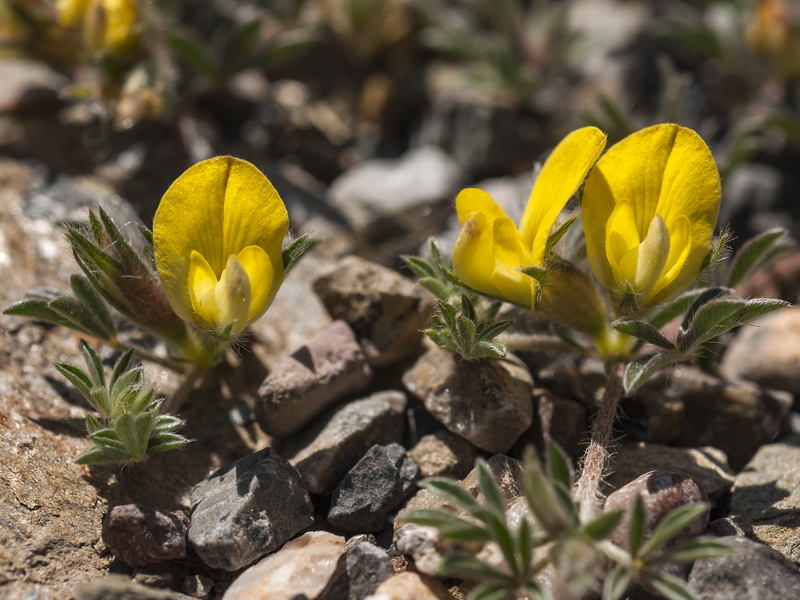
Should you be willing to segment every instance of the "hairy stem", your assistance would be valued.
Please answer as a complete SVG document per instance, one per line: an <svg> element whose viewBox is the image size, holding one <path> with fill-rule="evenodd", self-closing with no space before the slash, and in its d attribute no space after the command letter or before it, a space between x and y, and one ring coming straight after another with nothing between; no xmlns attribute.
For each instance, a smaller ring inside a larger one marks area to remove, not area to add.
<svg viewBox="0 0 800 600"><path fill-rule="evenodd" d="M621 361L615 361L610 368L605 389L598 412L592 426L590 441L582 459L582 471L575 487L575 496L581 507L581 517L584 522L599 513L602 508L602 499L599 492L599 487L606 465L609 454L608 447L617 413L619 402L623 394L623 378L625 363Z"/></svg>

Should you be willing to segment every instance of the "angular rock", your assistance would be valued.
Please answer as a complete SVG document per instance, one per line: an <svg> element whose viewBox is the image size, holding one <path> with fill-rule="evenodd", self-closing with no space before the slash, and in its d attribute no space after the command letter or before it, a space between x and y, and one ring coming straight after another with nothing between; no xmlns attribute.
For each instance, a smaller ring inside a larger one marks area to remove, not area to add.
<svg viewBox="0 0 800 600"><path fill-rule="evenodd" d="M764 389L750 382L720 379L692 367L681 366L653 379L639 390L635 401L623 405L623 411L640 429L640 439L650 442L686 447L711 446L721 449L727 455L731 468L736 471L741 469L761 445L770 441L777 435L792 405L792 396L785 392ZM664 412L667 405L671 405L669 416Z"/></svg>
<svg viewBox="0 0 800 600"><path fill-rule="evenodd" d="M463 437L479 448L493 453L506 452L530 425L533 417L532 391L533 383L531 375L523 365L514 359L490 360L471 362L464 361L451 353L437 347L429 350L403 376L403 383L409 391L422 400L427 410L449 430Z"/></svg>
<svg viewBox="0 0 800 600"><path fill-rule="evenodd" d="M510 507L523 493L523 470L521 461L502 454L498 454L486 460L486 465L499 487L500 491L506 502L506 508ZM473 468L470 472L461 482L462 486L471 491L479 502L486 501L478 488L478 482L477 469Z"/></svg>
<svg viewBox="0 0 800 600"><path fill-rule="evenodd" d="M416 147L398 159L369 159L349 169L333 182L328 191L326 202L346 215L356 235L356 251L360 255L383 264L396 264L398 255L412 252L428 237L437 233L441 224L452 212L451 201L460 188L463 180L463 172L447 154L435 146Z"/></svg>
<svg viewBox="0 0 800 600"><path fill-rule="evenodd" d="M313 288L332 317L343 320L351 326L371 365L384 366L402 360L417 350L423 335L422 330L428 326L435 302L433 295L420 285L392 270L379 264L351 255L337 262L332 269L314 280Z"/></svg>
<svg viewBox="0 0 800 600"><path fill-rule="evenodd" d="M103 519L102 538L109 550L120 560L133 567L143 566L179 558L185 558L187 553L187 533L189 521L183 512L168 512L137 504L114 506Z"/></svg>
<svg viewBox="0 0 800 600"><path fill-rule="evenodd" d="M287 543L277 552L265 558L242 573L225 592L222 600L291 600L299 598L314 599L325 589L336 568L338 562L345 549L345 539L327 532L317 531L307 533Z"/></svg>
<svg viewBox="0 0 800 600"><path fill-rule="evenodd" d="M232 571L246 566L265 554L273 551L314 521L312 506L299 474L289 463L269 447L220 469L194 488L191 495L192 508L189 539L198 555L208 566Z"/></svg>
<svg viewBox="0 0 800 600"><path fill-rule="evenodd" d="M406 406L406 396L400 391L384 391L330 410L319 417L297 435L292 437L281 449L281 453L301 474L306 487L311 493L322 494L331 492L346 474L374 444L386 444L402 442L404 426L403 414Z"/></svg>
<svg viewBox="0 0 800 600"><path fill-rule="evenodd" d="M444 585L435 579L422 574L410 572L402 572L382 582L373 595L368 596L363 600L407 600L411 599L418 600L454 600L452 596Z"/></svg>
<svg viewBox="0 0 800 600"><path fill-rule="evenodd" d="M404 523L394 531L393 544L395 549L400 553L411 558L414 564L415 570L425 574L434 576L439 574L438 568L445 556L459 547L449 540L443 540L436 528L410 523ZM437 507L441 508L445 504L441 503Z"/></svg>
<svg viewBox="0 0 800 600"><path fill-rule="evenodd" d="M403 447L397 443L384 446L374 445L355 466L351 469L333 492L331 506L328 516L328 522L341 530L360 533L382 531L390 525L390 513L405 501L408 496L414 492L415 482L420 478L419 466L408 458Z"/></svg>
<svg viewBox="0 0 800 600"><path fill-rule="evenodd" d="M698 561L694 566L689 577L689 585L699 600L782 600L800 597L800 575L797 566L766 545L743 537L729 536L718 539L733 547L735 551L733 555Z"/></svg>
<svg viewBox="0 0 800 600"><path fill-rule="evenodd" d="M677 508L690 504L700 503L706 505L706 511L692 522L668 543L666 547L674 546L698 536L705 530L709 520L709 509L707 499L697 483L689 476L678 471L661 470L645 473L607 497L604 511L609 512L621 509L625 511L619 523L609 539L616 545L627 549L630 532L630 512L636 497L640 495L644 503L646 516L645 527L645 539L649 539L650 535L666 515ZM664 571L672 575L686 577L690 564L668 564L663 566Z"/></svg>
<svg viewBox="0 0 800 600"><path fill-rule="evenodd" d="M102 579L82 584L75 590L74 595L75 600L192 600L190 596L168 590L155 589L135 582L123 575L111 574Z"/></svg>
<svg viewBox="0 0 800 600"><path fill-rule="evenodd" d="M800 395L800 306L781 310L754 321L750 327L742 327L727 348L721 364L722 372L731 379L743 378L757 383L764 387L786 391L796 396Z"/></svg>
<svg viewBox="0 0 800 600"><path fill-rule="evenodd" d="M186 577L182 583L181 590L183 593L195 598L203 600L211 595L214 584L214 582L211 578L201 574L194 574Z"/></svg>
<svg viewBox="0 0 800 600"><path fill-rule="evenodd" d="M339 560L336 570L324 592L316 600L360 600L373 593L382 582L394 575L394 569L390 558L386 551L367 540L354 541L363 536L357 536L348 540L346 552Z"/></svg>
<svg viewBox="0 0 800 600"><path fill-rule="evenodd" d="M261 427L267 434L278 437L285 437L297 431L330 405L362 390L369 384L372 374L362 350L349 326L344 321L335 321L317 334L302 348L286 359L278 363L259 388L256 406L256 417Z"/></svg>
<svg viewBox="0 0 800 600"><path fill-rule="evenodd" d="M748 464L737 476L731 493L730 506L730 516L725 518L727 529L715 521L714 531L724 534L738 533L767 544L794 562L800 564L800 547L797 542L797 531L800 526L800 450L800 435L795 434L786 438L779 443L774 443L763 446Z"/></svg>
<svg viewBox="0 0 800 600"><path fill-rule="evenodd" d="M606 493L610 493L649 471L664 469L673 469L684 473L692 477L711 501L716 500L730 489L734 481L734 475L727 463L727 458L721 450L711 447L691 449L687 448L677 448L656 444L649 444L641 443L624 446L611 458L610 472L604 479Z"/></svg>
<svg viewBox="0 0 800 600"><path fill-rule="evenodd" d="M408 453L409 457L419 465L422 477L449 477L457 479L463 478L473 467L478 454L477 449L463 438L445 429L442 429L436 433L423 436L419 441Z"/></svg>

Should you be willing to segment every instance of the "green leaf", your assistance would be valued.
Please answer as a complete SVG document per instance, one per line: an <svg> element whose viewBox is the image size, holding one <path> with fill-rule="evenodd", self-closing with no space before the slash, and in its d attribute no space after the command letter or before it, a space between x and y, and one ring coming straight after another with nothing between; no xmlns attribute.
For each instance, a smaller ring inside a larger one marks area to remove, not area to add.
<svg viewBox="0 0 800 600"><path fill-rule="evenodd" d="M632 574L630 570L623 567L615 567L608 575L604 583L602 600L620 600L625 593L632 579Z"/></svg>
<svg viewBox="0 0 800 600"><path fill-rule="evenodd" d="M519 269L521 272L531 277L541 284L545 281L547 273L547 269L545 267L532 266Z"/></svg>
<svg viewBox="0 0 800 600"><path fill-rule="evenodd" d="M133 361L133 350L127 350L118 358L116 362L109 380L109 385L113 388L122 375L127 373L132 370L134 371L138 371L139 375L139 379L141 379L141 372L139 369L131 368ZM136 382L134 380L131 384Z"/></svg>
<svg viewBox="0 0 800 600"><path fill-rule="evenodd" d="M480 507L480 505L472 493L456 482L445 478L428 478L421 483L421 486L434 492L449 501L463 508L471 513Z"/></svg>
<svg viewBox="0 0 800 600"><path fill-rule="evenodd" d="M58 313L63 317L73 321L73 328L79 329L90 335L102 340L107 341L111 339L109 332L97 318L96 314L88 307L76 299L66 296L62 296L51 301L49 305L51 309Z"/></svg>
<svg viewBox="0 0 800 600"><path fill-rule="evenodd" d="M491 509L500 515L505 515L506 503L491 471L485 461L479 460L476 465L478 486L486 501Z"/></svg>
<svg viewBox="0 0 800 600"><path fill-rule="evenodd" d="M98 431L104 427L95 416L91 414L87 414L85 418L86 425L87 431L90 435Z"/></svg>
<svg viewBox="0 0 800 600"><path fill-rule="evenodd" d="M512 534L507 525L504 512L499 514L493 511L486 513L485 522L493 540L497 543L501 550L508 565L514 574L519 574L525 570L525 565L520 565L518 561L518 557L515 551L516 546Z"/></svg>
<svg viewBox="0 0 800 600"><path fill-rule="evenodd" d="M80 340L80 351L89 370L88 375L94 386L101 387L105 385L105 375L103 366L99 355L91 345L84 340Z"/></svg>
<svg viewBox="0 0 800 600"><path fill-rule="evenodd" d="M714 287L703 290L691 305L682 322L679 329L679 336L689 330L696 314L705 304L717 299L734 295L734 290L723 287Z"/></svg>
<svg viewBox="0 0 800 600"><path fill-rule="evenodd" d="M133 413L124 413L113 420L112 425L114 431L127 450L130 454L132 459L136 461L144 457L146 453L152 427L152 416L147 414L134 415Z"/></svg>
<svg viewBox="0 0 800 600"><path fill-rule="evenodd" d="M735 325L741 324L769 313L782 308L790 306L790 303L779 299L767 298L753 298L755 299L746 300L745 304L740 313L736 315L736 321Z"/></svg>
<svg viewBox="0 0 800 600"><path fill-rule="evenodd" d="M125 271L129 271L135 270L134 265L140 266L142 271L148 271L147 267L143 263L140 255L131 245L128 239L122 232L114 221L101 206L98 210L99 216L105 231L109 237L110 241L110 245L113 249L113 255L119 257L119 261L128 267Z"/></svg>
<svg viewBox="0 0 800 600"><path fill-rule="evenodd" d="M525 450L523 474L524 490L527 501L532 513L540 527L549 535L560 535L570 524L571 518L564 510L562 503L550 479L545 475L538 458L531 447Z"/></svg>
<svg viewBox="0 0 800 600"><path fill-rule="evenodd" d="M514 537L516 554L518 558L520 567L520 573L526 575L530 572L534 546L533 539L533 533L528 519L523 516L519 526Z"/></svg>
<svg viewBox="0 0 800 600"><path fill-rule="evenodd" d="M548 236L545 248L544 256L547 256L555 246L563 237L575 222L578 217L572 217L560 225L557 230Z"/></svg>
<svg viewBox="0 0 800 600"><path fill-rule="evenodd" d="M81 392L86 399L91 401L91 392L94 385L87 374L77 366L65 363L57 363L53 365L59 372L63 376L74 386Z"/></svg>
<svg viewBox="0 0 800 600"><path fill-rule="evenodd" d="M691 562L724 556L728 556L734 553L734 548L727 543L710 538L696 538L674 548L667 550L662 554L652 559L648 560L648 564L654 565L659 564L685 562Z"/></svg>
<svg viewBox="0 0 800 600"><path fill-rule="evenodd" d="M161 433L170 432L180 427L184 424L184 421L176 416L166 414L168 415L158 415L154 428L154 433Z"/></svg>
<svg viewBox="0 0 800 600"><path fill-rule="evenodd" d="M81 453L75 461L78 464L102 464L127 462L130 458L129 454L124 450L117 449L103 445L94 444L85 451Z"/></svg>
<svg viewBox="0 0 800 600"><path fill-rule="evenodd" d="M727 296L707 302L696 311L687 330L680 329L676 341L676 347L681 354L685 354L701 344L720 335L737 324L737 316L746 307L746 301L737 297Z"/></svg>
<svg viewBox="0 0 800 600"><path fill-rule="evenodd" d="M490 341L508 329L514 322L514 320L500 320L502 321L497 321L483 325L478 329L478 336L483 341Z"/></svg>
<svg viewBox="0 0 800 600"><path fill-rule="evenodd" d="M4 310L3 314L26 317L81 331L83 331L73 320L65 317L60 313L52 309L49 305L51 299L45 300L34 298L29 298L14 303Z"/></svg>
<svg viewBox="0 0 800 600"><path fill-rule="evenodd" d="M693 594L684 581L673 576L659 573L646 573L641 576L642 580L657 591L662 596L668 600L697 600L696 596Z"/></svg>
<svg viewBox="0 0 800 600"><path fill-rule="evenodd" d="M216 67L208 55L200 45L186 37L173 34L167 36L166 41L169 47L174 54L184 60L188 65L199 73L207 77L212 79L216 77L217 71Z"/></svg>
<svg viewBox="0 0 800 600"><path fill-rule="evenodd" d="M515 591L515 586L512 584L502 583L504 584L482 584L475 587L468 595L468 600L503 600L509 598Z"/></svg>
<svg viewBox="0 0 800 600"><path fill-rule="evenodd" d="M402 256L401 259L404 263L419 279L428 278L435 280L439 271L432 264L418 256Z"/></svg>
<svg viewBox="0 0 800 600"><path fill-rule="evenodd" d="M732 288L736 286L747 278L775 253L782 246L787 234L786 230L782 228L775 228L761 233L747 241L735 255L728 277L727 285Z"/></svg>
<svg viewBox="0 0 800 600"><path fill-rule="evenodd" d="M636 390L661 369L669 365L675 361L675 355L671 352L665 351L638 357L626 366L624 377L624 386L626 394L630 394Z"/></svg>
<svg viewBox="0 0 800 600"><path fill-rule="evenodd" d="M510 578L507 574L471 556L448 556L443 559L438 569L444 573L466 578L472 578L485 581L508 582Z"/></svg>
<svg viewBox="0 0 800 600"><path fill-rule="evenodd" d="M666 303L659 306L654 313L649 316L648 320L652 326L658 330L665 326L665 325L685 312L705 291L704 289L695 289L686 292L674 299Z"/></svg>
<svg viewBox="0 0 800 600"><path fill-rule="evenodd" d="M148 441L147 453L163 452L181 448L190 441L186 438L178 434L169 433L155 435L150 437Z"/></svg>
<svg viewBox="0 0 800 600"><path fill-rule="evenodd" d="M676 536L695 520L708 511L708 507L703 504L692 504L679 507L668 514L661 520L645 544L641 548L640 556L646 557L653 552L659 549Z"/></svg>
<svg viewBox="0 0 800 600"><path fill-rule="evenodd" d="M616 330L650 344L669 350L674 349L674 344L666 338L652 325L646 321L623 318L613 322L612 325Z"/></svg>
<svg viewBox="0 0 800 600"><path fill-rule="evenodd" d="M601 515L583 527L583 531L586 536L595 541L600 541L608 538L617 526L623 514L623 510L618 510L607 513Z"/></svg>
<svg viewBox="0 0 800 600"><path fill-rule="evenodd" d="M631 513L629 521L628 550L632 557L638 557L640 549L644 541L646 524L646 512L644 502L641 495L637 495L631 508Z"/></svg>
<svg viewBox="0 0 800 600"><path fill-rule="evenodd" d="M565 453L557 444L550 442L547 448L548 472L555 482L559 483L567 489L571 489L573 482L573 475L571 467Z"/></svg>
<svg viewBox="0 0 800 600"><path fill-rule="evenodd" d="M316 246L317 246L320 240L312 238L308 235L302 235L289 244L282 252L282 259L285 272L290 272L302 258Z"/></svg>

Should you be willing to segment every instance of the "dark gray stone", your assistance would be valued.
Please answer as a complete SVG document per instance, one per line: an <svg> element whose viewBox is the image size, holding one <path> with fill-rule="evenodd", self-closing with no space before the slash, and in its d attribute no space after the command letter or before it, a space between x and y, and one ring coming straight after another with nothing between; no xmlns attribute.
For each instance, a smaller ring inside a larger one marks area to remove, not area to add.
<svg viewBox="0 0 800 600"><path fill-rule="evenodd" d="M194 488L191 495L192 510L189 539L198 555L209 566L233 571L246 566L262 556L276 549L313 522L312 506L299 474L289 463L269 447L220 469Z"/></svg>
<svg viewBox="0 0 800 600"><path fill-rule="evenodd" d="M186 557L187 549L186 539L189 521L183 512L168 512L137 504L114 506L105 517L102 526L102 538L109 550L120 560L131 566L136 567Z"/></svg>
<svg viewBox="0 0 800 600"><path fill-rule="evenodd" d="M259 388L256 406L256 417L263 431L272 436L283 437L293 434L330 405L362 390L370 383L372 376L371 370L351 328L343 321L335 321L320 331L302 348L286 359L278 363Z"/></svg>
<svg viewBox="0 0 800 600"><path fill-rule="evenodd" d="M383 391L328 411L317 418L307 427L287 441L280 451L300 473L307 488L311 493L320 494L330 493L346 474L364 455L375 444L399 443L403 440L406 397L401 391Z"/></svg>
<svg viewBox="0 0 800 600"><path fill-rule="evenodd" d="M335 571L323 593L316 600L361 600L372 594L380 584L394 574L392 563L386 551L369 541L364 540L353 543L356 538L351 538L347 543L347 549L345 553L339 560Z"/></svg>
<svg viewBox="0 0 800 600"><path fill-rule="evenodd" d="M168 590L155 589L135 582L123 575L108 575L102 579L79 585L75 591L74 596L75 600L193 600L190 596Z"/></svg>
<svg viewBox="0 0 800 600"><path fill-rule="evenodd" d="M786 600L800 597L800 573L797 566L770 547L747 538L730 536L719 539L731 545L736 551L733 555L695 562L689 578L689 585L699 600Z"/></svg>
<svg viewBox="0 0 800 600"><path fill-rule="evenodd" d="M387 528L390 524L390 516L393 510L400 506L413 492L420 474L418 466L406 456L405 449L397 443L384 446L373 446L367 453L348 473L334 491L328 518L330 524L345 531L356 532L377 532Z"/></svg>

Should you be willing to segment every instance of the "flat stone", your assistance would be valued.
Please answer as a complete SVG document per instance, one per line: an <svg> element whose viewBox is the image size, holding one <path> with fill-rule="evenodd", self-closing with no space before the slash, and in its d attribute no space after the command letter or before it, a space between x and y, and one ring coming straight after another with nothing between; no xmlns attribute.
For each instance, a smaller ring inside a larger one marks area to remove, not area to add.
<svg viewBox="0 0 800 600"><path fill-rule="evenodd" d="M735 475L727 464L727 458L721 450L712 447L696 448L678 448L657 444L649 444L641 443L624 446L611 457L609 473L604 479L604 493L610 493L647 472L662 469L673 469L687 474L695 480L709 500L714 501L727 492L733 484Z"/></svg>
<svg viewBox="0 0 800 600"><path fill-rule="evenodd" d="M209 566L231 571L239 569L279 547L313 522L313 512L310 499L299 474L289 463L269 447L220 469L195 487L191 494L192 508L189 539L198 555Z"/></svg>
<svg viewBox="0 0 800 600"><path fill-rule="evenodd" d="M315 599L324 590L335 571L340 557L345 551L345 538L323 531L316 531L307 533L287 543L277 552L265 558L242 573L225 592L222 600L291 600L299 598Z"/></svg>
<svg viewBox="0 0 800 600"><path fill-rule="evenodd" d="M787 391L796 396L800 395L800 307L790 307L754 320L749 327L741 327L736 336L728 346L721 363L722 372L731 379L743 378L757 383L764 387Z"/></svg>
<svg viewBox="0 0 800 600"><path fill-rule="evenodd" d="M102 538L109 550L120 560L131 566L136 567L186 557L187 553L186 539L189 521L182 511L171 512L155 509L144 505L128 504L116 506L110 510L103 520Z"/></svg>
<svg viewBox="0 0 800 600"><path fill-rule="evenodd" d="M720 379L693 367L681 366L653 379L638 391L635 401L624 405L623 410L631 420L638 420L643 441L683 447L713 446L723 451L727 456L732 470L739 471L760 447L776 437L792 405L792 396L785 392L765 389L751 382ZM671 403L678 407L670 409L672 417L664 420L664 406Z"/></svg>
<svg viewBox="0 0 800 600"><path fill-rule="evenodd" d="M689 577L689 585L699 600L784 600L800 597L800 574L796 565L768 546L744 537L728 536L717 540L732 546L735 551L733 555L698 561L694 566Z"/></svg>
<svg viewBox="0 0 800 600"><path fill-rule="evenodd" d="M326 408L332 404L364 389L371 382L372 373L361 348L349 326L344 321L337 321L320 331L302 348L275 366L259 388L256 406L256 417L261 427L267 434L278 437L284 437L296 432Z"/></svg>
<svg viewBox="0 0 800 600"><path fill-rule="evenodd" d="M465 438L478 448L494 453L508 451L514 443L531 424L533 417L532 391L533 381L529 372L522 364L512 358L468 362L445 350L435 347L427 351L403 376L403 383L409 391L421 400L429 412L449 430Z"/></svg>
<svg viewBox="0 0 800 600"><path fill-rule="evenodd" d="M122 575L111 574L102 579L82 584L75 590L74 595L75 600L192 600L192 597L174 591L153 588L137 583ZM40 595L31 598L39 599Z"/></svg>
<svg viewBox="0 0 800 600"><path fill-rule="evenodd" d="M384 581L373 594L363 600L407 600L412 598L416 600L454 600L452 596L444 585L431 577L419 573L407 572L402 572Z"/></svg>
<svg viewBox="0 0 800 600"><path fill-rule="evenodd" d="M445 429L443 429L435 433L423 436L408 453L409 457L419 465L422 477L450 477L456 479L461 479L473 468L478 452L476 448L463 438Z"/></svg>
<svg viewBox="0 0 800 600"><path fill-rule="evenodd" d="M306 488L312 493L319 494L330 493L346 474L374 444L386 444L402 442L404 430L404 412L407 404L405 395L398 391L383 391L330 410L316 419L307 427L287 441L280 451L301 474Z"/></svg>
<svg viewBox="0 0 800 600"><path fill-rule="evenodd" d="M332 317L346 321L351 326L371 365L384 366L400 361L417 351L423 336L422 332L429 324L435 301L433 295L417 283L382 265L351 255L340 260L328 271L314 281L313 288Z"/></svg>
<svg viewBox="0 0 800 600"><path fill-rule="evenodd" d="M415 490L415 482L420 478L419 466L408 458L403 447L397 443L384 446L374 445L347 474L334 491L328 516L328 523L344 531L360 533L379 532L390 526L390 516L393 510L400 506Z"/></svg>
<svg viewBox="0 0 800 600"><path fill-rule="evenodd" d="M51 68L41 61L19 58L12 60L5 58L0 63L0 80L4 82L0 92L0 112L4 113L15 110L28 109L37 104L50 101L55 101L60 90L64 89L69 83L68 78Z"/></svg>
<svg viewBox="0 0 800 600"><path fill-rule="evenodd" d="M718 533L740 532L753 539L767 544L795 563L800 564L800 546L798 542L797 532L800 527L800 435L795 434L775 443L763 446L743 470L737 476L731 493L730 506L730 516L725 519L731 528L727 531L715 522Z"/></svg>

